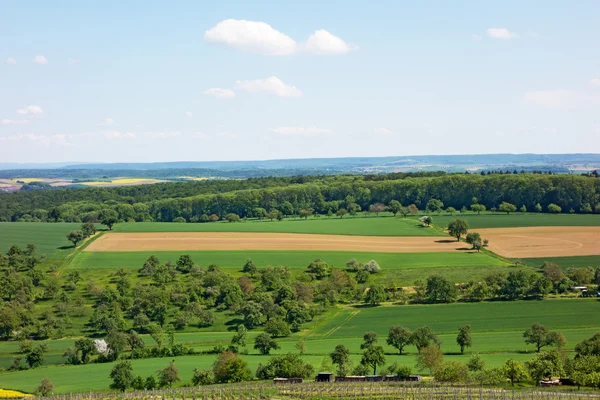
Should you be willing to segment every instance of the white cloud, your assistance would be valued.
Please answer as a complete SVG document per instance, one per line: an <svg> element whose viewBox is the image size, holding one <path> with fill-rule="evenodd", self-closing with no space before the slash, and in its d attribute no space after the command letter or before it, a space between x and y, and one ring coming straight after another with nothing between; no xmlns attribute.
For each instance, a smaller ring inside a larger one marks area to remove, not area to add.
<svg viewBox="0 0 600 400"><path fill-rule="evenodd" d="M243 51L268 55L288 55L296 52L296 41L288 36L276 30L266 23L253 21L228 19L220 22L215 26L205 32L204 39L210 42L222 43L232 47L237 48Z"/></svg>
<svg viewBox="0 0 600 400"><path fill-rule="evenodd" d="M5 63L8 64L13 65L17 64L17 62L14 58L10 57L6 59Z"/></svg>
<svg viewBox="0 0 600 400"><path fill-rule="evenodd" d="M154 138L168 138L177 137L181 135L181 133L179 132L144 132L144 136L146 136Z"/></svg>
<svg viewBox="0 0 600 400"><path fill-rule="evenodd" d="M235 93L234 91L230 89L218 88L209 88L203 92L203 94L213 96L217 98L224 99L230 99L235 97Z"/></svg>
<svg viewBox="0 0 600 400"><path fill-rule="evenodd" d="M381 127L383 128L375 128L374 131L375 133L380 134L388 135L393 133L394 132L389 129L385 128Z"/></svg>
<svg viewBox="0 0 600 400"><path fill-rule="evenodd" d="M596 105L600 105L600 96L591 96L581 92L560 89L558 90L532 91L524 93L523 100L525 104L536 105L546 108L558 110L559 109L572 109Z"/></svg>
<svg viewBox="0 0 600 400"><path fill-rule="evenodd" d="M35 105L30 105L16 111L17 113L22 115L37 116L42 116L44 113L43 109L39 106Z"/></svg>
<svg viewBox="0 0 600 400"><path fill-rule="evenodd" d="M236 82L236 89L247 91L251 93L266 93L276 95L282 97L302 97L302 92L294 86L288 85L281 81L278 77L273 76L265 79L249 80Z"/></svg>
<svg viewBox="0 0 600 400"><path fill-rule="evenodd" d="M136 137L136 134L131 132L110 131L108 131L103 133L103 136L108 139L123 139L123 138L127 139L131 139Z"/></svg>
<svg viewBox="0 0 600 400"><path fill-rule="evenodd" d="M600 78L594 78L589 81L589 83L590 85L595 86L600 86Z"/></svg>
<svg viewBox="0 0 600 400"><path fill-rule="evenodd" d="M221 132L216 133L217 138L218 137L227 138L233 139L238 138L238 135L234 133L226 131Z"/></svg>
<svg viewBox="0 0 600 400"><path fill-rule="evenodd" d="M327 30L320 29L311 35L302 47L303 50L310 53L323 55L326 54L345 54L355 49L340 38L331 34Z"/></svg>
<svg viewBox="0 0 600 400"><path fill-rule="evenodd" d="M80 60L78 59L73 58L69 57L68 59L68 63L72 64L76 64L80 62Z"/></svg>
<svg viewBox="0 0 600 400"><path fill-rule="evenodd" d="M508 29L504 28L490 28L486 31L489 37L496 39L510 39L517 38L520 36L512 31L511 33Z"/></svg>
<svg viewBox="0 0 600 400"><path fill-rule="evenodd" d="M189 117L193 116L193 113L189 111L185 111L184 115Z"/></svg>
<svg viewBox="0 0 600 400"><path fill-rule="evenodd" d="M101 126L111 126L115 124L115 122L113 118L107 117L106 118L105 117L100 125Z"/></svg>
<svg viewBox="0 0 600 400"><path fill-rule="evenodd" d="M269 130L272 132L288 136L315 136L325 134L329 134L333 132L329 129L314 127L276 127Z"/></svg>
<svg viewBox="0 0 600 400"><path fill-rule="evenodd" d="M3 119L1 120L0 121L0 125L20 125L28 123L28 120L15 120Z"/></svg>
<svg viewBox="0 0 600 400"><path fill-rule="evenodd" d="M36 55L33 59L32 61L37 64L41 64L43 65L48 64L48 60L45 56L41 55Z"/></svg>

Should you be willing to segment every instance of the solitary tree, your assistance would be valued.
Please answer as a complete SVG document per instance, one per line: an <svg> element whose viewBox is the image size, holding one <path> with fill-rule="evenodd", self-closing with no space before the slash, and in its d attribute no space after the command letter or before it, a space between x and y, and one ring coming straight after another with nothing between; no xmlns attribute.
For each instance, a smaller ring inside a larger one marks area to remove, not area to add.
<svg viewBox="0 0 600 400"><path fill-rule="evenodd" d="M503 202L499 205L498 210L501 212L506 212L506 214L510 214L511 212L515 212L517 209L518 208L514 205L510 203L506 202Z"/></svg>
<svg viewBox="0 0 600 400"><path fill-rule="evenodd" d="M336 211L336 215L340 217L341 218L342 218L349 212L346 209L342 208L341 208Z"/></svg>
<svg viewBox="0 0 600 400"><path fill-rule="evenodd" d="M527 344L534 344L538 353L540 352L541 348L550 345L552 345L555 337L551 333L548 329L539 323L535 323L522 334Z"/></svg>
<svg viewBox="0 0 600 400"><path fill-rule="evenodd" d="M110 229L108 230L112 230L113 225L118 222L118 216L117 212L111 209L104 209L102 210L101 210L98 217L101 224L105 225Z"/></svg>
<svg viewBox="0 0 600 400"><path fill-rule="evenodd" d="M246 381L252 379L252 374L248 367L247 362L231 351L225 351L219 355L213 365L213 369L214 379L216 383L225 383Z"/></svg>
<svg viewBox="0 0 600 400"><path fill-rule="evenodd" d="M49 395L53 392L55 384L50 381L48 377L44 377L38 386L35 390L35 393L42 396L43 397L45 397Z"/></svg>
<svg viewBox="0 0 600 400"><path fill-rule="evenodd" d="M561 213L562 209L561 207L556 204L552 203L547 206L548 212L556 214L559 213Z"/></svg>
<svg viewBox="0 0 600 400"><path fill-rule="evenodd" d="M82 224L81 229L85 237L89 237L95 234L96 232L96 228L93 222L86 222Z"/></svg>
<svg viewBox="0 0 600 400"><path fill-rule="evenodd" d="M429 326L426 326L415 329L412 333L411 338L411 342L417 349L419 353L426 347L430 346L431 344L435 344L439 346L440 343L438 338Z"/></svg>
<svg viewBox="0 0 600 400"><path fill-rule="evenodd" d="M471 204L471 209L473 212L477 212L478 215L482 212L486 211L486 206L481 204L473 204L472 206Z"/></svg>
<svg viewBox="0 0 600 400"><path fill-rule="evenodd" d="M403 207L402 206L400 202L396 200L392 200L389 202L388 209L389 211L393 213L393 214L395 217L397 213L400 212Z"/></svg>
<svg viewBox="0 0 600 400"><path fill-rule="evenodd" d="M270 351L275 349L279 349L278 343L267 333L260 333L255 339L254 345L254 349L258 350L262 355L269 355Z"/></svg>
<svg viewBox="0 0 600 400"><path fill-rule="evenodd" d="M333 364L337 365L337 375L342 376L346 375L350 359L349 358L350 353L349 349L345 346L341 344L337 345L332 353L329 354Z"/></svg>
<svg viewBox="0 0 600 400"><path fill-rule="evenodd" d="M373 375L377 375L376 374L377 367L385 364L385 353L383 347L378 345L373 345L368 347L364 350L363 355L361 359L361 364L372 367L373 369Z"/></svg>
<svg viewBox="0 0 600 400"><path fill-rule="evenodd" d="M460 346L461 354L464 353L464 348L467 347L471 347L472 343L471 330L471 326L469 325L464 325L459 328L459 331L456 340L458 345Z"/></svg>
<svg viewBox="0 0 600 400"><path fill-rule="evenodd" d="M513 359L509 359L504 362L503 370L504 376L510 380L512 385L514 386L514 383L522 380L527 379L528 375L525 366L521 363Z"/></svg>
<svg viewBox="0 0 600 400"><path fill-rule="evenodd" d="M412 333L409 329L398 326L391 326L388 333L387 344L398 349L400 355L402 354L403 348L407 345L411 343L411 337Z"/></svg>
<svg viewBox="0 0 600 400"><path fill-rule="evenodd" d="M448 230L450 234L451 235L457 238L457 241L459 241L461 236L467 234L469 227L467 221L462 219L455 219L448 224Z"/></svg>
<svg viewBox="0 0 600 400"><path fill-rule="evenodd" d="M164 387L168 386L170 389L174 383L180 380L179 375L178 369L174 366L174 360L169 363L167 367L161 370L157 371L159 378L159 386Z"/></svg>
<svg viewBox="0 0 600 400"><path fill-rule="evenodd" d="M85 236L83 232L79 230L75 230L77 231L71 231L71 232L67 234L67 239L72 242L74 247L76 247L79 242L83 240Z"/></svg>
<svg viewBox="0 0 600 400"><path fill-rule="evenodd" d="M417 364L416 363L417 368L421 370L428 369L430 374L434 372L436 368L442 364L443 360L443 354L442 350L435 346L427 346L420 351L416 358Z"/></svg>
<svg viewBox="0 0 600 400"><path fill-rule="evenodd" d="M113 381L110 385L110 388L123 391L123 392L132 385L134 378L132 365L130 361L122 361L115 365L112 369L109 376Z"/></svg>

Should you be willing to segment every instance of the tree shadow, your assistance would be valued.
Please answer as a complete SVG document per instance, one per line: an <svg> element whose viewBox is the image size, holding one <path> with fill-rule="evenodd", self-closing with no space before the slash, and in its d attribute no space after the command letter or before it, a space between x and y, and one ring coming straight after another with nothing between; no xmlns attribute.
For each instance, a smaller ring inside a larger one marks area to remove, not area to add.
<svg viewBox="0 0 600 400"><path fill-rule="evenodd" d="M442 240L437 240L434 242L439 243L452 243L456 242L456 240L448 239L440 239Z"/></svg>
<svg viewBox="0 0 600 400"><path fill-rule="evenodd" d="M61 246L56 249L62 250L73 249L74 249L77 247L73 245L67 245L65 246Z"/></svg>

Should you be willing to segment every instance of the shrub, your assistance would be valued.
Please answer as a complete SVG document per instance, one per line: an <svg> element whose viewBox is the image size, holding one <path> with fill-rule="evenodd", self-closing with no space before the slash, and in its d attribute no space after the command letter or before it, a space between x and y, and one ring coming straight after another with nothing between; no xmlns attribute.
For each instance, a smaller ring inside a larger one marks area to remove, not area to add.
<svg viewBox="0 0 600 400"><path fill-rule="evenodd" d="M372 260L365 264L364 269L368 272L372 274L379 272L381 269L381 268L375 260Z"/></svg>
<svg viewBox="0 0 600 400"><path fill-rule="evenodd" d="M173 222L178 223L186 223L186 219L182 217L177 217L173 219Z"/></svg>

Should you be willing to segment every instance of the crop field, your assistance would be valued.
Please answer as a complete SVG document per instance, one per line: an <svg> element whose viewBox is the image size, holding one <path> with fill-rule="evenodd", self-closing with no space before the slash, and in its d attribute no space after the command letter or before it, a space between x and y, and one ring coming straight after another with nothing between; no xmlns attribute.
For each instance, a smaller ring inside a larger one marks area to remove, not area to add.
<svg viewBox="0 0 600 400"><path fill-rule="evenodd" d="M566 271L570 267L600 267L600 255L595 255L591 256L582 256L560 257L553 257L553 256L534 258L527 258L519 259L519 261L527 264L533 266L540 267L545 261L550 262L556 264L560 266Z"/></svg>
<svg viewBox="0 0 600 400"><path fill-rule="evenodd" d="M600 256L600 226L592 227L565 227L558 229L554 227L534 227L482 229L478 231L482 237L490 240L489 250L506 257L521 258L551 256L578 256L595 255Z"/></svg>
<svg viewBox="0 0 600 400"><path fill-rule="evenodd" d="M177 223L143 222L117 224L113 229L117 232L263 232L286 233L325 234L371 236L447 236L443 233L431 227L425 227L414 218L390 217L371 217L355 216L357 217L333 218L326 218L302 220L298 219L285 219L281 221L257 220L237 223L220 222L214 223Z"/></svg>
<svg viewBox="0 0 600 400"><path fill-rule="evenodd" d="M81 184L88 186L95 186L99 187L106 186L104 187L119 186L125 186L147 184L152 184L157 183L164 182L164 180L153 179L143 178L120 178L116 179L113 179L109 181L99 181L81 182Z"/></svg>
<svg viewBox="0 0 600 400"><path fill-rule="evenodd" d="M37 248L37 252L41 254L46 254L48 257L55 258L65 257L73 251L72 244L66 238L67 233L80 228L82 224L76 223L10 223L0 222L0 252L5 253L11 245L18 245L23 247L29 244L35 244Z"/></svg>
<svg viewBox="0 0 600 400"><path fill-rule="evenodd" d="M492 228L527 227L546 226L600 226L600 214L565 214L531 213L512 213L508 215L499 213L491 213L487 212L480 215L468 212L464 214L455 214L451 216L445 213L440 213L442 215L432 214L433 222L436 226L445 227L452 220L458 218L465 219L468 223L471 229Z"/></svg>

